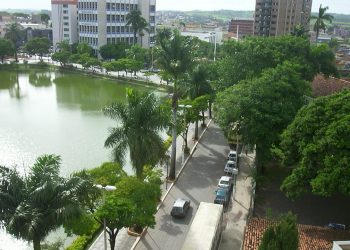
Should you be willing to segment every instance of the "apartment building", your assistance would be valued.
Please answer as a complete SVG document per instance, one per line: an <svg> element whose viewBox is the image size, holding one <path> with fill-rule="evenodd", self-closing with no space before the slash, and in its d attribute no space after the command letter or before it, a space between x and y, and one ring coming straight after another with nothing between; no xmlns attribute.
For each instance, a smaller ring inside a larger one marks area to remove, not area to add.
<svg viewBox="0 0 350 250"><path fill-rule="evenodd" d="M311 14L312 0L256 0L255 14L254 21L254 34L260 36L277 36L291 33L296 25L301 24L308 30L310 16Z"/></svg>
<svg viewBox="0 0 350 250"><path fill-rule="evenodd" d="M234 34L236 38L240 38L248 36L252 36L254 33L254 20L252 19L232 19L229 24L228 32Z"/></svg>
<svg viewBox="0 0 350 250"><path fill-rule="evenodd" d="M51 0L52 12L52 20L53 40L53 44L55 49L59 41L67 40L71 44L78 42L77 23L77 6L78 0Z"/></svg>

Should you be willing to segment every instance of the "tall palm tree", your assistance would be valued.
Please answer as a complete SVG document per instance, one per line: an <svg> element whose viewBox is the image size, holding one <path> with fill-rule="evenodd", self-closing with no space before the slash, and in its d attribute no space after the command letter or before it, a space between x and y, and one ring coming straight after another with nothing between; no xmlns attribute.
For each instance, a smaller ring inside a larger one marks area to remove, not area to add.
<svg viewBox="0 0 350 250"><path fill-rule="evenodd" d="M28 176L22 176L15 170L0 166L0 220L7 232L18 238L33 242L34 250L41 250L40 242L52 231L63 225L63 223L79 216L81 211L78 205L78 193L83 194L84 186L84 181L77 177L68 178L66 179L59 176L60 157L53 155L44 155L37 159Z"/></svg>
<svg viewBox="0 0 350 250"><path fill-rule="evenodd" d="M175 173L176 155L176 144L177 132L176 128L177 120L177 116L178 100L180 96L179 80L190 69L192 64L191 43L189 38L180 35L178 31L175 30L172 34L167 30L163 30L158 35L158 42L160 49L158 50L157 61L158 65L167 73L172 76L173 82L172 105L172 111L173 115L172 122L173 126L172 131L172 142L171 161L169 174L168 179L175 179L176 171Z"/></svg>
<svg viewBox="0 0 350 250"><path fill-rule="evenodd" d="M131 162L137 177L140 179L144 179L143 172L144 166L148 164L156 164L166 153L163 145L163 141L159 133L168 127L169 123L168 113L161 107L160 102L153 93L140 93L131 89L127 89L127 103L117 102L103 109L105 115L117 121L120 126L115 128L110 129L110 133L105 142L105 147L109 148L113 148L113 153L114 161L124 164L127 151L129 148Z"/></svg>
<svg viewBox="0 0 350 250"><path fill-rule="evenodd" d="M24 34L23 32L23 28L19 23L15 22L14 23L10 23L6 25L5 30L5 38L11 41L13 44L15 48L15 59L17 63L18 61L17 50L20 45L22 39Z"/></svg>
<svg viewBox="0 0 350 250"><path fill-rule="evenodd" d="M311 19L316 19L316 21L314 25L314 31L316 31L316 42L320 34L319 33L320 29L323 29L325 33L326 29L326 22L332 23L332 22L334 18L332 15L328 14L326 14L326 12L329 8L328 6L326 7L322 7L322 3L319 8L318 16L312 16Z"/></svg>
<svg viewBox="0 0 350 250"><path fill-rule="evenodd" d="M138 10L133 10L126 15L127 24L125 25L129 25L132 27L134 35L134 45L136 44L137 34L139 34L141 38L141 47L142 45L142 40L143 32L144 30L148 31L148 25L147 21L143 18L141 12Z"/></svg>
<svg viewBox="0 0 350 250"><path fill-rule="evenodd" d="M191 99L192 100L193 100L203 95L212 94L213 91L208 80L209 79L209 75L207 67L206 68L204 64L198 64L190 74L189 95ZM195 140L198 140L198 119L197 117L195 124Z"/></svg>

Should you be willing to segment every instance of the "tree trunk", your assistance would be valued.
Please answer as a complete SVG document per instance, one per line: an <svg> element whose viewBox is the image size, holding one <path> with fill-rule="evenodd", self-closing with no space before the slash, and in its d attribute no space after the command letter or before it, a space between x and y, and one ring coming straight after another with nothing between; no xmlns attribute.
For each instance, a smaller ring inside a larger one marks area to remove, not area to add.
<svg viewBox="0 0 350 250"><path fill-rule="evenodd" d="M203 110L202 113L202 127L205 127L206 126L205 121L205 115Z"/></svg>
<svg viewBox="0 0 350 250"><path fill-rule="evenodd" d="M33 241L33 249L36 250L41 250L40 239L34 236Z"/></svg>
<svg viewBox="0 0 350 250"><path fill-rule="evenodd" d="M137 33L134 29L134 43L133 43L135 46L137 39Z"/></svg>
<svg viewBox="0 0 350 250"><path fill-rule="evenodd" d="M198 140L198 118L195 122L195 132L194 139L197 140Z"/></svg>
<svg viewBox="0 0 350 250"><path fill-rule="evenodd" d="M15 61L18 62L18 59L17 50L15 50Z"/></svg>
<svg viewBox="0 0 350 250"><path fill-rule="evenodd" d="M187 151L188 147L188 143L187 139L188 135L188 126L185 131L185 135L184 139L185 143L185 151Z"/></svg>
<svg viewBox="0 0 350 250"><path fill-rule="evenodd" d="M110 229L108 233L109 234L109 238L110 246L111 250L114 250L115 249L116 237L118 235L119 231L119 229L112 230Z"/></svg>
<svg viewBox="0 0 350 250"><path fill-rule="evenodd" d="M172 180L175 179L176 173L175 169L176 167L176 148L177 132L176 128L177 116L177 97L175 91L174 91L172 99L173 119L172 138L172 143L171 160L170 169L168 178Z"/></svg>
<svg viewBox="0 0 350 250"><path fill-rule="evenodd" d="M212 102L213 101L209 100L209 119L212 119Z"/></svg>

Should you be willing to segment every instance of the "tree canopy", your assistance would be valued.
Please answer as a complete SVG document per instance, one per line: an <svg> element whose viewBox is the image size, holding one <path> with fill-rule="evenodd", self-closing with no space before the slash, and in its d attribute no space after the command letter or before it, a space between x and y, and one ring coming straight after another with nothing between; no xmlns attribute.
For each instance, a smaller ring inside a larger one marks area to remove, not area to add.
<svg viewBox="0 0 350 250"><path fill-rule="evenodd" d="M330 96L317 98L299 111L294 120L282 134L281 149L283 164L290 166L296 166L292 174L285 179L281 187L288 197L294 198L310 189L313 193L324 196L328 196L337 193L341 193L346 195L350 195L350 183L349 185L350 174L350 90L345 90L341 92Z"/></svg>
<svg viewBox="0 0 350 250"><path fill-rule="evenodd" d="M48 38L44 37L37 37L30 40L25 44L25 48L28 53L32 55L38 54L41 58L43 55L43 54L47 54L49 51L51 44L50 40Z"/></svg>
<svg viewBox="0 0 350 250"><path fill-rule="evenodd" d="M218 93L216 100L216 119L227 135L234 131L242 136L242 143L256 145L257 163L260 167L270 156L270 149L272 145L279 143L279 135L289 124L293 120L296 113L305 103L305 95L310 95L310 86L306 81L302 80L298 71L299 66L290 62L286 62L274 68L265 70L260 77L242 81L238 84Z"/></svg>
<svg viewBox="0 0 350 250"><path fill-rule="evenodd" d="M14 49L14 48L11 42L5 39L0 38L0 58L3 64L5 58L8 56L9 56L13 55Z"/></svg>
<svg viewBox="0 0 350 250"><path fill-rule="evenodd" d="M322 7L322 3L319 8L319 11L317 16L311 16L311 19L315 19L314 30L316 33L316 38L317 40L319 36L319 32L322 28L322 30L326 31L326 24L327 22L332 23L332 22L334 18L332 15L326 13L329 8L328 6L326 7Z"/></svg>

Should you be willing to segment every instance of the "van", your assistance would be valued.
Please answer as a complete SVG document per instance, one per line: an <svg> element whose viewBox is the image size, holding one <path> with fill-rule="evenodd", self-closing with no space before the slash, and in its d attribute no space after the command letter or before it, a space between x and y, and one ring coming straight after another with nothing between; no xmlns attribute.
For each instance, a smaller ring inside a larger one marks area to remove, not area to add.
<svg viewBox="0 0 350 250"><path fill-rule="evenodd" d="M185 217L190 207L190 201L188 200L182 199L180 198L175 201L171 211L171 216L174 217L181 218Z"/></svg>

